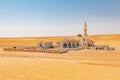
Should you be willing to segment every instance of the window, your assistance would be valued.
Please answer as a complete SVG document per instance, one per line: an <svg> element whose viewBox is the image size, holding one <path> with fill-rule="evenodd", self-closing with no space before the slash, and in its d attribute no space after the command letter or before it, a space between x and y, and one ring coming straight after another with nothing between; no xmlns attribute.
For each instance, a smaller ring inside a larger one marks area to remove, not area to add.
<svg viewBox="0 0 120 80"><path fill-rule="evenodd" d="M85 41L85 38L83 38L83 41Z"/></svg>

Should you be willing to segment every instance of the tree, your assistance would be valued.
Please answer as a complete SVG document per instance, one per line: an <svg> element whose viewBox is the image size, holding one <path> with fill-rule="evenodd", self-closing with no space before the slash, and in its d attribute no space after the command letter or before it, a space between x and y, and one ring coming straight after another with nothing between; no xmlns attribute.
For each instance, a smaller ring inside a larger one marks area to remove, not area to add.
<svg viewBox="0 0 120 80"><path fill-rule="evenodd" d="M77 33L77 37L81 37L83 36L79 33L78 35Z"/></svg>

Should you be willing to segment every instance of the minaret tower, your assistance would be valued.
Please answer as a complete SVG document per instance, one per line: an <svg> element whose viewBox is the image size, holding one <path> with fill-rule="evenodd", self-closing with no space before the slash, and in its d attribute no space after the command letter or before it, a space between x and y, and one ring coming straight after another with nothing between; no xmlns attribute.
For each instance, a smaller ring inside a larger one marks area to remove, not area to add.
<svg viewBox="0 0 120 80"><path fill-rule="evenodd" d="M88 36L87 31L87 24L85 20L84 27L84 32L83 36L86 37Z"/></svg>

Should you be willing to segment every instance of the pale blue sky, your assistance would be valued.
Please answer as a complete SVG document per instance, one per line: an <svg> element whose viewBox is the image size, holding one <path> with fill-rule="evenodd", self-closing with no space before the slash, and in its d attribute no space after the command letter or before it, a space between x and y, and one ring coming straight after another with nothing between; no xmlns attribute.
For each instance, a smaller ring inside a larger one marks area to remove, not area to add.
<svg viewBox="0 0 120 80"><path fill-rule="evenodd" d="M78 33L83 33L83 28L84 22L86 19L88 26L88 34L114 34L119 33L120 35L120 0L0 0L0 37L19 37L42 36L54 36L61 35L59 36L68 35L75 35Z"/></svg>

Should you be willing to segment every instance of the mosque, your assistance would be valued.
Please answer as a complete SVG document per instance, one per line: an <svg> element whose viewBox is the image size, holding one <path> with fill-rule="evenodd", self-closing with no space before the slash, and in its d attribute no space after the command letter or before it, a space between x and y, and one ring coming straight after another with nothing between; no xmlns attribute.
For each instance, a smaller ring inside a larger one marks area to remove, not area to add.
<svg viewBox="0 0 120 80"><path fill-rule="evenodd" d="M84 28L84 32L83 37L67 38L61 41L58 41L57 44L59 47L68 48L84 48L95 47L95 42L94 41L89 39L88 37L87 30L87 25L85 20Z"/></svg>
<svg viewBox="0 0 120 80"><path fill-rule="evenodd" d="M107 45L95 45L95 41L94 41L89 38L88 37L87 28L87 24L85 20L84 27L84 32L82 37L67 38L64 39L56 42L56 46L53 45L53 42L42 42L42 41L36 45L39 45L36 47L40 48L44 48L47 49L51 48L55 48L63 50L74 50L79 49L77 50L81 49L79 50L83 49L87 49L98 50L114 50L114 48L111 48Z"/></svg>
<svg viewBox="0 0 120 80"><path fill-rule="evenodd" d="M41 40L38 44L37 42L37 45L33 47L20 47L16 46L18 47L15 46L11 48L4 48L4 51L17 51L32 52L38 52L43 53L41 52L48 53L63 53L67 52L71 50L80 50L84 49L99 50L116 50L112 47L107 46L109 45L96 45L95 42L96 41L94 41L89 38L88 37L87 28L87 24L85 20L84 27L84 32L82 37L66 38L62 40L57 41L53 46L53 42L48 42L48 41L46 42L45 40L45 42Z"/></svg>

